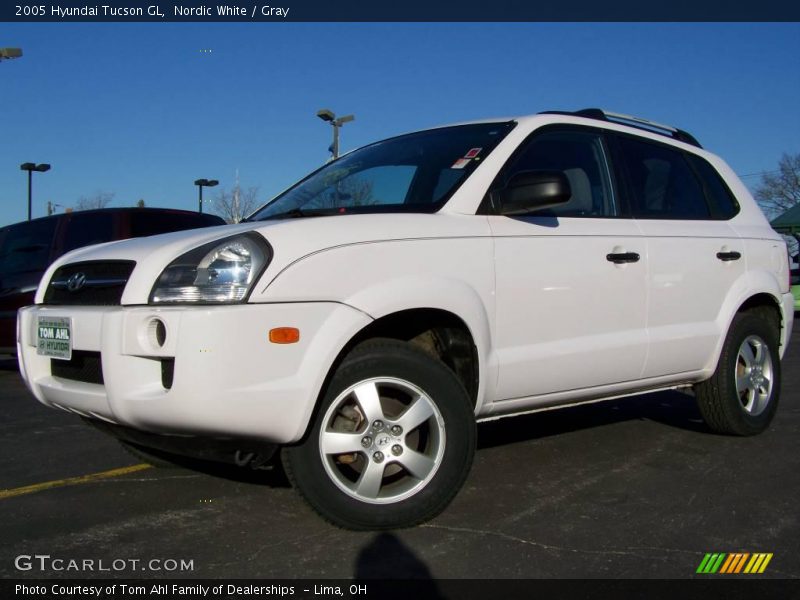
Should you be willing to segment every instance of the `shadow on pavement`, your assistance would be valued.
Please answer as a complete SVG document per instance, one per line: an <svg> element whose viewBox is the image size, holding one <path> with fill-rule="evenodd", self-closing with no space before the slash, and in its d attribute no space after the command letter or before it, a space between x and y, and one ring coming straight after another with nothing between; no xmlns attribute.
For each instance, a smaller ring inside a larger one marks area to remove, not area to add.
<svg viewBox="0 0 800 600"><path fill-rule="evenodd" d="M388 580L394 580L415 579L418 585L414 589L415 593L426 599L438 600L442 597L427 565L407 546L393 534L384 532L377 535L367 544L361 548L356 560L354 579L356 583L377 579Z"/></svg>
<svg viewBox="0 0 800 600"><path fill-rule="evenodd" d="M279 460L274 458L262 467L257 469L252 469L248 467L240 467L230 464L199 460L171 455L168 460L179 468L183 468L235 482L252 484L266 487L287 488L291 486Z"/></svg>
<svg viewBox="0 0 800 600"><path fill-rule="evenodd" d="M489 448L591 428L632 420L646 420L689 431L711 433L700 416L694 397L677 391L667 391L548 411L481 423L478 427L478 448Z"/></svg>

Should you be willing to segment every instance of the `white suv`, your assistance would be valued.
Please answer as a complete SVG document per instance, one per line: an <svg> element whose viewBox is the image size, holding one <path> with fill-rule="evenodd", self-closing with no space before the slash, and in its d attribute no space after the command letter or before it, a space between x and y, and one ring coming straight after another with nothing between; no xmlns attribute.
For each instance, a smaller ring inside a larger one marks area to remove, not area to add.
<svg viewBox="0 0 800 600"><path fill-rule="evenodd" d="M151 459L178 454L257 465L278 445L290 479L319 514L341 526L362 530L415 525L443 511L467 477L477 442L475 421L668 388L694 386L701 414L713 431L742 435L763 432L775 414L780 392L780 361L792 328L793 310L786 248L732 170L683 131L636 118L591 109L455 125L399 136L361 148L321 167L240 224L99 245L66 254L46 271L33 305L19 311L18 348L23 376L39 402L83 416Z"/></svg>

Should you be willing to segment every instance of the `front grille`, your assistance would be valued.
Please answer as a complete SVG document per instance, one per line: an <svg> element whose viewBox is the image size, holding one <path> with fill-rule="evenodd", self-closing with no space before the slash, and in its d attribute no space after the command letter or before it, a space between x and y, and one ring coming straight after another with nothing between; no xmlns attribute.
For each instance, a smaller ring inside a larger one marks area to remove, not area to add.
<svg viewBox="0 0 800 600"><path fill-rule="evenodd" d="M132 261L93 261L68 264L57 269L50 281L45 292L44 305L73 305L100 306L119 305L125 286L136 263Z"/></svg>
<svg viewBox="0 0 800 600"><path fill-rule="evenodd" d="M67 360L51 359L51 372L52 376L70 380L96 384L104 384L102 369L101 356L99 352L73 350L71 359Z"/></svg>

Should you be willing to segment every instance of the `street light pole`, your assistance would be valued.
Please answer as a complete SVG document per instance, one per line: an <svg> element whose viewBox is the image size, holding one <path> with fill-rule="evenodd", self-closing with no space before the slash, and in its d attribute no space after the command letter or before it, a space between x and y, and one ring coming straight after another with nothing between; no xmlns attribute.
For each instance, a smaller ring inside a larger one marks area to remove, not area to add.
<svg viewBox="0 0 800 600"><path fill-rule="evenodd" d="M332 160L339 158L339 130L345 123L353 121L355 119L354 115L348 115L337 118L335 114L328 109L322 109L317 112L317 116L324 121L329 122L333 128L333 143L331 147L332 156Z"/></svg>
<svg viewBox="0 0 800 600"><path fill-rule="evenodd" d="M32 215L32 174L33 170L29 168L28 173L28 196L27 200L28 206L27 220L31 221Z"/></svg>
<svg viewBox="0 0 800 600"><path fill-rule="evenodd" d="M51 165L44 163L38 164L27 162L20 165L21 170L28 171L28 220L31 220L32 216L32 171L45 172L51 169Z"/></svg>
<svg viewBox="0 0 800 600"><path fill-rule="evenodd" d="M194 184L198 186L199 191L198 202L198 212L202 214L203 212L203 187L213 187L219 184L219 180L198 179L194 181Z"/></svg>

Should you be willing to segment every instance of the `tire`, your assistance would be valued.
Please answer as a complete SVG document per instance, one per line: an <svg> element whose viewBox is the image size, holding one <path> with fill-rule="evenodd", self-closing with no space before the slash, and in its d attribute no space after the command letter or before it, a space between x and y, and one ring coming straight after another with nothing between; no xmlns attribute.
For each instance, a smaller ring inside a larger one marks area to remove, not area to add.
<svg viewBox="0 0 800 600"><path fill-rule="evenodd" d="M126 452L141 461L157 468L166 469L181 469L182 467L169 459L169 454L154 450L146 449L142 447L122 440L118 440ZM174 460L180 460L179 456Z"/></svg>
<svg viewBox="0 0 800 600"><path fill-rule="evenodd" d="M716 370L711 378L694 386L700 412L707 425L717 433L745 436L761 433L770 425L778 406L781 383L781 367L778 352L778 330L764 312L744 312L736 315L726 337Z"/></svg>
<svg viewBox="0 0 800 600"><path fill-rule="evenodd" d="M476 428L472 402L464 387L451 370L437 359L407 343L388 339L375 339L357 346L338 367L324 392L310 430L300 444L284 448L282 455L286 473L293 485L320 515L337 526L355 530L381 530L413 526L436 516L449 504L463 484L470 470L476 446Z"/></svg>

